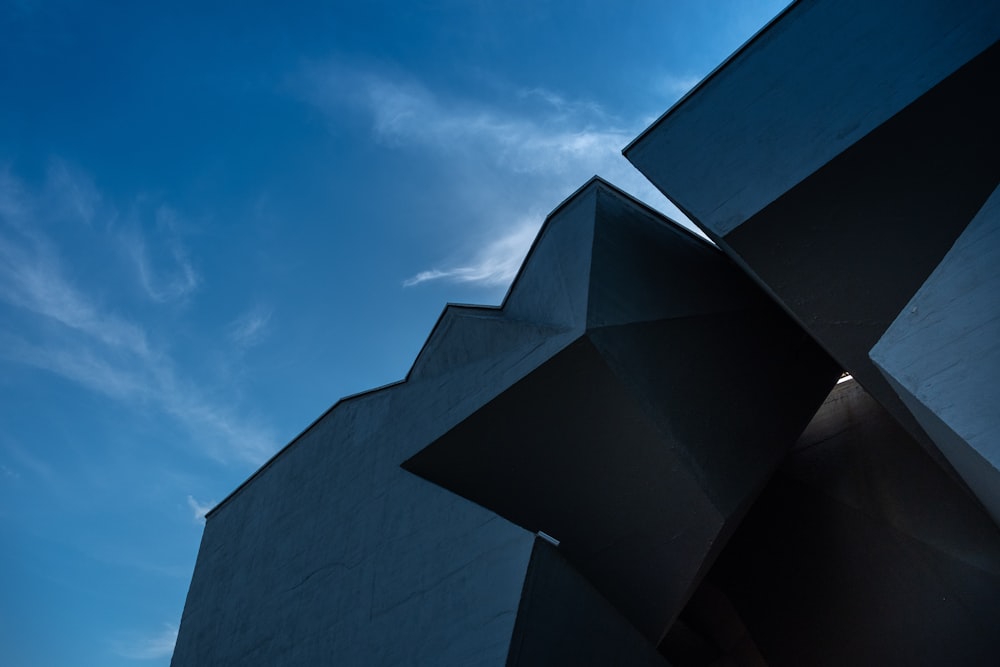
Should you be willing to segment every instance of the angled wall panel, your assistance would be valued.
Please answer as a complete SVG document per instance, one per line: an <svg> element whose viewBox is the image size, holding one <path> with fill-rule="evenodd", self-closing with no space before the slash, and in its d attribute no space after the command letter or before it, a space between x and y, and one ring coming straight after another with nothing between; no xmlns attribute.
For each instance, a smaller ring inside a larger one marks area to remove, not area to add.
<svg viewBox="0 0 1000 667"><path fill-rule="evenodd" d="M392 424L387 390L345 402L208 519L172 662L176 665L266 664L504 665L522 585L534 537L488 512L407 474L393 463L393 433L380 433L376 425Z"/></svg>
<svg viewBox="0 0 1000 667"><path fill-rule="evenodd" d="M871 357L949 460L1000 523L1000 365L1000 188L996 190L915 296L909 302L871 351Z"/></svg>

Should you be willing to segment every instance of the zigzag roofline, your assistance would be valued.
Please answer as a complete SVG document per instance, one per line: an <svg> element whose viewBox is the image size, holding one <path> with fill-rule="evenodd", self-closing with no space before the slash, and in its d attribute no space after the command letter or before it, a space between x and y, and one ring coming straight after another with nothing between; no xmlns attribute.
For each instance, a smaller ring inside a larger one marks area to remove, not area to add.
<svg viewBox="0 0 1000 667"><path fill-rule="evenodd" d="M283 455L342 404L380 392L389 390L408 382L419 363L428 361L423 358L440 330L446 316L455 311L479 311L502 315L507 306L513 291L552 220L570 204L592 189L602 188L662 222L688 235L692 238L721 253L714 244L662 213L656 210L599 176L595 175L553 209L544 220L502 301L499 306L455 303L447 303L432 328L403 379L345 396L340 398L274 454L209 511L205 515L206 521L231 501L269 468Z"/></svg>

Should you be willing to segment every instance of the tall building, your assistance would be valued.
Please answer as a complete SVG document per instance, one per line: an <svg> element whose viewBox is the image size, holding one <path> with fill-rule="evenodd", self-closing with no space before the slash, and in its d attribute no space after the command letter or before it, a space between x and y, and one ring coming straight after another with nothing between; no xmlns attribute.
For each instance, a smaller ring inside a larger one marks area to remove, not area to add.
<svg viewBox="0 0 1000 667"><path fill-rule="evenodd" d="M626 148L625 155L705 232L714 246L596 177L549 215L501 307L446 307L404 381L339 401L209 514L174 653L172 665L696 665L991 664L1000 658L1000 339L1000 4L968 0L925 2L804 0L793 4Z"/></svg>

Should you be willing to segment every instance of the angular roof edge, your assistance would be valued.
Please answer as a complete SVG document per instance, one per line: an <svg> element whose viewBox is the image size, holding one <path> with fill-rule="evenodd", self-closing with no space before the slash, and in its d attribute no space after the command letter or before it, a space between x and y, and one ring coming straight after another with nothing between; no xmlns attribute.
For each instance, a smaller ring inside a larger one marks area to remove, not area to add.
<svg viewBox="0 0 1000 667"><path fill-rule="evenodd" d="M631 150L693 96L704 87L721 71L745 52L778 22L797 6L801 4L801 0L793 0L766 24L755 33L674 103L662 114L622 149L621 153L626 156Z"/></svg>

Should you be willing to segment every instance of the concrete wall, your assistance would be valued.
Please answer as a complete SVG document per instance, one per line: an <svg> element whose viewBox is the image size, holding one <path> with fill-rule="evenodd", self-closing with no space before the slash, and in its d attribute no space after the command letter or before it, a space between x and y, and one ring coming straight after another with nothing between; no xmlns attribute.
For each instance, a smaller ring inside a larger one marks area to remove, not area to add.
<svg viewBox="0 0 1000 667"><path fill-rule="evenodd" d="M1000 191L998 187L936 269L873 348L871 357L936 443L1000 524L1000 347Z"/></svg>
<svg viewBox="0 0 1000 667"><path fill-rule="evenodd" d="M208 520L181 625L172 665L280 664L285 665L504 665L534 536L485 510L402 471L396 463L404 438L392 429L392 392L382 390L341 404L243 491L219 509Z"/></svg>

